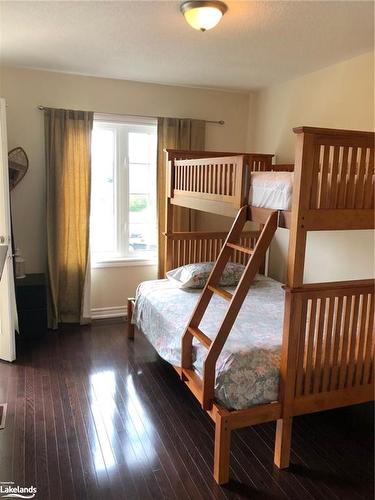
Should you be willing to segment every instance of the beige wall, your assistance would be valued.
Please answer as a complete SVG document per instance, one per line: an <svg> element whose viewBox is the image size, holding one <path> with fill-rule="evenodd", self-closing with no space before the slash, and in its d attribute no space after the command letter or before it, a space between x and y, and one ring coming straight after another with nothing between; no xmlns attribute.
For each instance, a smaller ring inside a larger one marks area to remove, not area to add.
<svg viewBox="0 0 375 500"><path fill-rule="evenodd" d="M371 130L374 126L374 103L373 54L367 54L285 83L251 94L167 86L80 76L34 70L1 68L0 94L6 98L8 105L7 112L9 148L21 145L27 151L30 162L29 172L12 196L15 235L17 244L26 256L28 273L45 271L45 192L43 114L35 108L39 104L56 107L145 115L187 117L226 121L225 126L207 125L206 149L242 151L275 152L279 162L292 161L294 154L294 136L291 130L293 126L304 125ZM306 281L312 281L372 277L373 238L370 232L360 231L354 235L340 232L312 234L307 258ZM92 304L95 309L123 306L125 297L133 294L139 281L156 277L156 270L154 266L134 267L94 269L92 275ZM270 267L272 276L284 280L288 237L288 231L278 230L271 252ZM198 219L198 229L227 228L232 220L206 215Z"/></svg>
<svg viewBox="0 0 375 500"><path fill-rule="evenodd" d="M294 161L294 135L291 128L302 125L363 130L374 130L374 53L369 53L304 76L260 91L254 94L251 102L250 113L252 117L249 128L247 148L259 152L275 152L278 163ZM374 276L373 264L374 246L373 231L338 232L310 233L305 274L305 281L329 281L333 280L365 278ZM285 277L288 231L279 229L271 249L270 270L272 275L281 280Z"/></svg>
<svg viewBox="0 0 375 500"><path fill-rule="evenodd" d="M206 143L207 149L242 151L245 147L248 115L248 94L242 93L149 84L109 79L78 76L51 72L22 69L1 68L0 93L7 101L8 140L9 148L22 145L29 157L30 165L28 174L12 194L14 228L16 241L27 260L27 272L41 272L45 270L46 257L45 248L45 191L43 113L36 109L38 104L55 107L90 110L102 112L160 116L185 117L214 120L225 120L225 126L207 124ZM123 305L126 296L134 294L136 284L142 279L150 279L156 276L156 268L150 267L130 267L93 270L92 296L94 308L116 307ZM200 225L207 225L204 219Z"/></svg>

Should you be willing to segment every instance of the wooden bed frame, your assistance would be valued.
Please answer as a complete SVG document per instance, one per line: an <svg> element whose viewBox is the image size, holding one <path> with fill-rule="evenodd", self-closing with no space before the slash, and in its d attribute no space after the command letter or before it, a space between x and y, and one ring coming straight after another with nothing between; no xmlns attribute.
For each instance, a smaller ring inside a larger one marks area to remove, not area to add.
<svg viewBox="0 0 375 500"><path fill-rule="evenodd" d="M217 404L213 398L216 361L208 367L203 380L191 369L175 367L182 379L201 403L215 423L214 477L220 485L229 481L230 438L232 430L270 421L277 421L274 457L275 464L282 469L289 466L293 416L356 404L374 399L374 280L362 280L307 284L303 282L307 231L374 229L374 133L302 127L293 130L297 134L294 173L292 212L277 212L277 224L290 230L279 392L278 401L231 412ZM251 170L292 170L292 165L272 166L272 155L168 151L169 181L167 206L166 251L166 270L188 263L210 261L219 258L228 242L226 233L217 232L173 233L173 206L177 205L224 215L235 215L240 208L241 217L260 223L261 229L271 216L271 210L246 206ZM237 246L253 248L259 240L259 231L242 233ZM213 352L217 358L230 329L223 338L222 331L208 347L207 359ZM128 299L128 336L134 338L134 326L130 323L135 299ZM246 254L234 251L231 259L245 263ZM239 299L234 293L229 305Z"/></svg>

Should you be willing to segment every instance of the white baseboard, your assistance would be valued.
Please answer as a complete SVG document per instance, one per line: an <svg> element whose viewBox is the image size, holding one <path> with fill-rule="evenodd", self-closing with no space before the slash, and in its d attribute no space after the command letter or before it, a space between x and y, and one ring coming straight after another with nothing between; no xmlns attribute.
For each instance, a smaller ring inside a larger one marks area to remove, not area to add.
<svg viewBox="0 0 375 500"><path fill-rule="evenodd" d="M127 315L127 308L124 304L124 306L119 306L99 308L95 308L91 309L91 318L94 319L100 319L120 317L126 317Z"/></svg>

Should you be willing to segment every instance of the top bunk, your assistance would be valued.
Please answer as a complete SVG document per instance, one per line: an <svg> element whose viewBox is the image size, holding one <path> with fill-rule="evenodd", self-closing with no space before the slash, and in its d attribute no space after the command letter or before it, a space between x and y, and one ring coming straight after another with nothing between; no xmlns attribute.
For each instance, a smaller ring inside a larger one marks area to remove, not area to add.
<svg viewBox="0 0 375 500"><path fill-rule="evenodd" d="M305 127L294 128L296 136L295 165L272 165L273 154L213 152L166 150L168 162L168 196L170 204L232 217L245 205L249 205L249 219L262 223L267 219L270 210L279 210L279 226L290 228L292 218L307 231L318 230L374 229L374 149L375 133L366 132Z"/></svg>

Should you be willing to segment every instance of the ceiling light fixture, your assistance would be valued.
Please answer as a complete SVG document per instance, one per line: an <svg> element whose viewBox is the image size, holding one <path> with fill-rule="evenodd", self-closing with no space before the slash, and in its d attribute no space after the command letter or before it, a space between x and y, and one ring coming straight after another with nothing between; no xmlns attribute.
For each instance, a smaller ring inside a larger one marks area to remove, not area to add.
<svg viewBox="0 0 375 500"><path fill-rule="evenodd" d="M217 25L222 17L228 9L227 5L223 2L214 0L210 1L198 0L190 0L182 2L180 9L189 25L195 29L203 32L207 30L211 29Z"/></svg>

